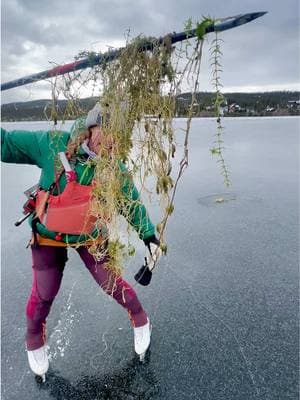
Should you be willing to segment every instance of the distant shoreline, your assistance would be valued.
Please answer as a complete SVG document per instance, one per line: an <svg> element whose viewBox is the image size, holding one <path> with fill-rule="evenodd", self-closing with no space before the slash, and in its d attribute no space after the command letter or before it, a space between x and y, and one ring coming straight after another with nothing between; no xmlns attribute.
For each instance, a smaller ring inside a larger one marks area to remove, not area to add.
<svg viewBox="0 0 300 400"><path fill-rule="evenodd" d="M258 114L252 114L234 113L236 114L227 113L222 116L222 118L238 118L273 117L283 117L300 116L300 110L296 110L292 112L278 112ZM54 122L47 119L35 119L31 117L9 119L2 115L1 122L48 122ZM216 118L215 113L201 112L193 116L193 118ZM181 118L188 118L184 115L178 115L173 117L174 119ZM59 120L58 122L69 121L74 121L74 118L70 119Z"/></svg>
<svg viewBox="0 0 300 400"><path fill-rule="evenodd" d="M250 116L232 116L228 115L221 118L224 119L232 119L230 120L239 119L260 119L258 118L266 119L271 118L269 119L290 118L299 118L300 114L296 114L298 115L280 115ZM23 123L27 124L32 123L39 123L37 124L49 122L48 123L53 125L53 121L41 120L24 120L6 121L2 120L1 122L4 124L17 123ZM74 122L75 120L61 120L57 121L57 126ZM217 118L214 116L210 117L210 116L203 117L199 116L195 116L197 117L193 117L193 119L209 119L214 120ZM177 120L183 119L187 119L187 117L175 117L172 119L179 119Z"/></svg>
<svg viewBox="0 0 300 400"><path fill-rule="evenodd" d="M221 114L225 117L252 117L285 116L300 116L300 91L289 92L283 91L281 92L243 93L224 93L224 100L220 107ZM42 121L53 120L54 116L59 120L73 120L80 116L84 115L100 100L99 97L90 97L76 100L76 112L70 112L67 100L57 100L54 112L53 109L53 102L49 99L45 99L22 102L16 102L1 105L1 112L2 122L35 121ZM215 117L215 93L211 92L199 92L194 95L194 98L190 92L177 95L174 99L175 103L174 112L174 118L179 117L186 118L192 109L193 117L207 118L211 118Z"/></svg>

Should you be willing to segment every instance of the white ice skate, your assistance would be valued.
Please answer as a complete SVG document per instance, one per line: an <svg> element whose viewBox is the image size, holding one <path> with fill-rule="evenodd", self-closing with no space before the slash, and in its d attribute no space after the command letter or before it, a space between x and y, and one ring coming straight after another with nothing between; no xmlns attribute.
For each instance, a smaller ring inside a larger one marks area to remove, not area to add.
<svg viewBox="0 0 300 400"><path fill-rule="evenodd" d="M136 354L140 356L140 361L144 361L147 350L149 348L150 344L151 331L152 327L150 323L149 319L148 319L146 324L140 327L134 328L134 345Z"/></svg>
<svg viewBox="0 0 300 400"><path fill-rule="evenodd" d="M29 351L31 350L27 350L29 365L31 369L34 373L42 378L43 382L45 382L45 375L48 370L49 366L49 362L46 350L46 346L45 345L35 350Z"/></svg>

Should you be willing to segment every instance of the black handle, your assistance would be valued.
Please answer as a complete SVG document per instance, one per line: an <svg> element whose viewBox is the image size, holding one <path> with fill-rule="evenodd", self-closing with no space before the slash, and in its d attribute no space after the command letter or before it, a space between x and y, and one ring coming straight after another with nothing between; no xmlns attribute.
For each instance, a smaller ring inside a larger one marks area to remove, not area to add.
<svg viewBox="0 0 300 400"><path fill-rule="evenodd" d="M27 214L23 217L21 218L17 221L16 221L14 225L17 226L21 225L32 213L29 213Z"/></svg>

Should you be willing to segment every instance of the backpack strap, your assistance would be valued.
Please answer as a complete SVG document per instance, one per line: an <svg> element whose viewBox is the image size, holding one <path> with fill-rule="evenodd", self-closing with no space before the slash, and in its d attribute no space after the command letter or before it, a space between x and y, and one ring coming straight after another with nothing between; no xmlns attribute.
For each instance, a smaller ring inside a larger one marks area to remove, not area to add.
<svg viewBox="0 0 300 400"><path fill-rule="evenodd" d="M66 177L66 179L68 183L76 180L76 173L72 168L64 152L59 152L58 154L64 169Z"/></svg>

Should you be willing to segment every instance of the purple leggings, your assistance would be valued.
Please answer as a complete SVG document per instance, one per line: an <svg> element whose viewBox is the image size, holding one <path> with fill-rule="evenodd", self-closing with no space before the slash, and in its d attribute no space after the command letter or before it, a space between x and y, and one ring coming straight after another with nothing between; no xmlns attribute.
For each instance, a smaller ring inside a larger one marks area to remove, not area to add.
<svg viewBox="0 0 300 400"><path fill-rule="evenodd" d="M28 350L34 350L42 346L45 342L45 329L46 319L50 311L53 302L59 290L65 265L67 260L67 249L62 247L42 246L32 247L33 271L33 281L32 290L26 307L27 325L26 343ZM144 325L147 321L147 316L141 305L133 288L125 281L120 277L115 276L111 271L104 268L105 263L109 260L105 257L99 261L95 260L86 247L80 247L77 250L86 267L92 275L95 280L106 293L111 296L123 307L128 311L133 326L138 327Z"/></svg>

